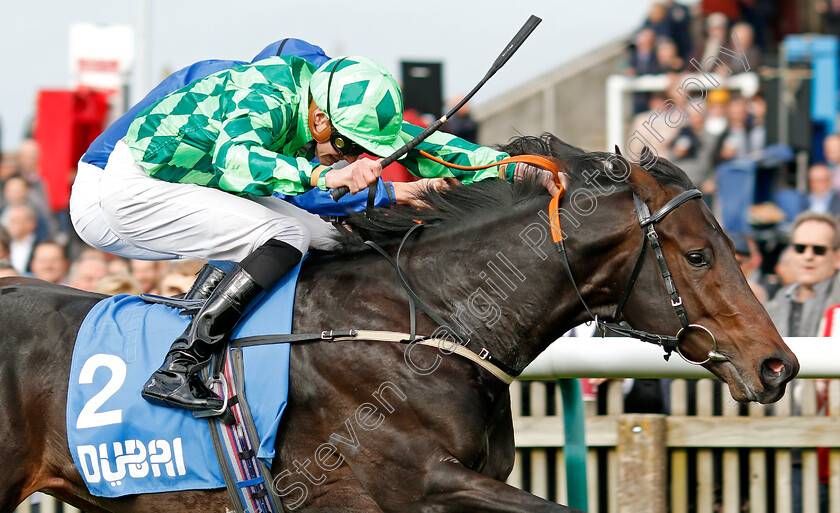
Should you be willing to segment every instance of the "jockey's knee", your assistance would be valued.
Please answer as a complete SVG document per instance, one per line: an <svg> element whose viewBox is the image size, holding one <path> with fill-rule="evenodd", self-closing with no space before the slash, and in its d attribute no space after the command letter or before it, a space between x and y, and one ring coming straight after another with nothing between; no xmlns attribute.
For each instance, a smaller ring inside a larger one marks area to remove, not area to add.
<svg viewBox="0 0 840 513"><path fill-rule="evenodd" d="M304 254L308 251L311 240L311 234L309 229L302 225L297 223L291 224L284 220L270 223L261 233L250 252L252 252L270 240L275 239L284 242L297 249Z"/></svg>

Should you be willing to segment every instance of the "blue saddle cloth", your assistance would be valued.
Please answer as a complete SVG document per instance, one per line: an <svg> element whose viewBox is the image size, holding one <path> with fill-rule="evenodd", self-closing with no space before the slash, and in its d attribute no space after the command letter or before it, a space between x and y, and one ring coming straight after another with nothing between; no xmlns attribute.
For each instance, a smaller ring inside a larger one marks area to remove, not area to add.
<svg viewBox="0 0 840 513"><path fill-rule="evenodd" d="M66 412L69 450L91 493L96 496L115 497L132 494L199 489L222 488L225 484L212 444L208 423L186 411L152 405L141 397L140 392L147 379L160 365L172 342L187 326L189 319L173 308L155 304L147 304L136 296L120 295L100 301L87 315L78 334L73 353ZM273 458L276 433L288 396L289 344L272 344L244 348L245 391L260 438L258 456L269 464ZM232 339L269 334L287 334L291 331L294 296L300 264L243 319L232 334Z"/></svg>

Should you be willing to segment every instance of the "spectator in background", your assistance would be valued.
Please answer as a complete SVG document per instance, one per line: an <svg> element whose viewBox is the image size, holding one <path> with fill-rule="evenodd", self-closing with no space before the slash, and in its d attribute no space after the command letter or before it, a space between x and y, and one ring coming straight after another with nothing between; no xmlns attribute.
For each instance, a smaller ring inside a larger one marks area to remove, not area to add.
<svg viewBox="0 0 840 513"><path fill-rule="evenodd" d="M625 71L629 75L638 76L650 74L657 74L661 72L657 62L655 42L656 42L656 34L651 28L642 28L635 36L630 49L630 56L628 62L628 66ZM644 111L647 107L650 95L646 93L635 93L633 97L634 99L634 113L638 113Z"/></svg>
<svg viewBox="0 0 840 513"><path fill-rule="evenodd" d="M124 294L137 295L142 292L139 283L128 274L119 273L121 274L109 274L103 277L96 285L94 292L110 295Z"/></svg>
<svg viewBox="0 0 840 513"><path fill-rule="evenodd" d="M750 25L753 29L755 34L755 42L762 53L770 51L770 25L773 19L777 14L777 0L741 0L739 3L744 21Z"/></svg>
<svg viewBox="0 0 840 513"><path fill-rule="evenodd" d="M667 123L664 116L656 114L657 109L663 106L667 99L664 93L657 92L649 94L648 108L634 116L630 128L631 135L637 131L645 137L648 147L660 158L671 159L670 150L671 143L678 137L680 127ZM635 152L641 149L633 147Z"/></svg>
<svg viewBox="0 0 840 513"><path fill-rule="evenodd" d="M720 72L719 65L713 69L709 69L707 65L707 59L721 59L720 52L721 47L731 48L731 42L728 38L729 32L729 20L726 15L718 12L709 15L705 21L705 37L702 45L698 47L694 57L703 67L709 71L716 71ZM722 74L727 75L724 69Z"/></svg>
<svg viewBox="0 0 840 513"><path fill-rule="evenodd" d="M707 131L705 117L691 108L688 112L688 120L680 129L680 131L670 147L670 152L675 164L683 170L697 187L705 194L710 195L716 191L716 177L714 164L715 156L718 146L719 136Z"/></svg>
<svg viewBox="0 0 840 513"><path fill-rule="evenodd" d="M796 282L796 275L794 271L794 262L793 264L794 252L793 247L787 246L781 253L774 267L774 274L776 278L775 282L768 281L767 289L770 299L775 299L776 293L780 290L792 285Z"/></svg>
<svg viewBox="0 0 840 513"><path fill-rule="evenodd" d="M186 276L176 272L169 272L163 276L160 282L160 294L169 297L179 297L185 294L190 288L194 281L194 277Z"/></svg>
<svg viewBox="0 0 840 513"><path fill-rule="evenodd" d="M20 274L24 274L30 272L30 261L32 257L34 248L39 241L36 235L37 219L37 214L34 208L27 204L12 206L4 210L2 218L2 223L11 237L10 252L10 260L16 271Z"/></svg>
<svg viewBox="0 0 840 513"><path fill-rule="evenodd" d="M669 16L668 9L664 3L659 2L652 3L647 17L642 28L652 30L657 38L671 38L673 34L672 22Z"/></svg>
<svg viewBox="0 0 840 513"><path fill-rule="evenodd" d="M840 193L840 134L832 134L825 137L823 141L823 152L826 163L831 172L832 186L833 190Z"/></svg>
<svg viewBox="0 0 840 513"><path fill-rule="evenodd" d="M0 190L2 186L8 178L17 174L17 161L12 157L7 155L3 155L0 161ZM2 207L2 203L0 203L0 207Z"/></svg>
<svg viewBox="0 0 840 513"><path fill-rule="evenodd" d="M722 55L722 61L730 70L732 74L742 73L747 71L754 70L760 65L761 57L761 51L755 43L755 35L753 27L749 24L745 22L739 22L732 26L730 38L726 47L730 49L735 49L737 54L735 57L727 55ZM743 53L738 52L734 42L737 39ZM741 60L742 58L746 59L746 64Z"/></svg>
<svg viewBox="0 0 840 513"><path fill-rule="evenodd" d="M50 228L50 233L54 233L54 220L50 209L44 184L40 174L40 149L38 143L33 139L26 139L21 144L18 153L18 157L16 169L16 174L24 178L29 186L27 194L27 199L36 209L39 213L47 218Z"/></svg>
<svg viewBox="0 0 840 513"><path fill-rule="evenodd" d="M130 267L129 260L125 258L121 257L115 257L107 260L108 268L108 275L123 275L130 276Z"/></svg>
<svg viewBox="0 0 840 513"><path fill-rule="evenodd" d="M143 293L153 294L158 295L160 281L166 270L168 264L164 261L152 261L132 259L129 264L131 275L140 285Z"/></svg>
<svg viewBox="0 0 840 513"><path fill-rule="evenodd" d="M823 163L816 163L811 166L808 171L808 179L809 191L807 195L803 195L801 207L801 211L809 211L821 214L830 214L836 218L840 217L840 195L832 189L832 176L831 171L827 165Z"/></svg>
<svg viewBox="0 0 840 513"><path fill-rule="evenodd" d="M31 265L31 274L35 277L52 283L66 285L66 281L69 264L65 248L56 242L51 240L46 240L37 244L34 250Z"/></svg>
<svg viewBox="0 0 840 513"><path fill-rule="evenodd" d="M820 324L828 307L840 303L840 285L837 281L837 271L840 266L840 226L835 218L829 215L806 212L795 218L791 239L793 251L792 268L796 282L780 291L766 308L782 337L814 337L819 335ZM794 511L801 511L802 497L802 459L800 451L795 449L792 453L792 499ZM792 411L797 414L801 407L798 399L799 379L790 383L790 392L794 398ZM821 484L820 503L827 504L823 497L825 490Z"/></svg>
<svg viewBox="0 0 840 513"><path fill-rule="evenodd" d="M728 234L733 242L736 259L751 289L756 297L762 304L766 304L768 300L768 293L760 283L761 279L759 270L762 261L762 257L754 240L746 234L736 232Z"/></svg>
<svg viewBox="0 0 840 513"><path fill-rule="evenodd" d="M755 118L750 115L747 102L744 98L738 97L730 101L727 107L727 128L722 137L721 148L719 155L720 160L744 159L757 161L761 159L766 139L766 131L763 123L759 124L755 122Z"/></svg>
<svg viewBox="0 0 840 513"><path fill-rule="evenodd" d="M833 281L840 264L840 228L837 221L829 215L806 212L795 218L791 237L793 252L792 260L795 283L781 290L767 306L767 311L782 336L793 337L810 337L817 336L820 320L827 307L840 302L840 286L834 288Z"/></svg>
<svg viewBox="0 0 840 513"><path fill-rule="evenodd" d="M85 291L94 292L100 280L107 275L107 264L104 258L88 257L82 257L73 262L70 268L68 279L69 286Z"/></svg>
<svg viewBox="0 0 840 513"><path fill-rule="evenodd" d="M50 238L51 232L50 224L48 215L39 210L37 206L29 200L30 194L30 184L25 178L19 175L15 175L10 177L4 182L2 192L3 206L1 214L8 208L13 206L26 204L32 206L36 211L38 215L37 221L36 234L39 240L43 239Z"/></svg>
<svg viewBox="0 0 840 513"><path fill-rule="evenodd" d="M693 46L691 25L691 14L688 7L679 3L674 0L666 0L665 5L668 10L668 17L670 21L671 32L670 36L678 47L678 54L684 62L688 62L692 54Z"/></svg>
<svg viewBox="0 0 840 513"><path fill-rule="evenodd" d="M656 50L657 65L661 73L675 74L683 71L685 64L683 60L679 55L677 46L671 38L667 37L661 37L657 39Z"/></svg>

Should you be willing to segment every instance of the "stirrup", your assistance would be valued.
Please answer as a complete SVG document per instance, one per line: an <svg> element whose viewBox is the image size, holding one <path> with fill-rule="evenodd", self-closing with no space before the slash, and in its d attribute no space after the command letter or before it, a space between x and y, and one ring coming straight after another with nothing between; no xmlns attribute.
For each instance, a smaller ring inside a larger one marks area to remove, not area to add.
<svg viewBox="0 0 840 513"><path fill-rule="evenodd" d="M218 420L226 425L235 425L236 419L229 407L229 388L224 374L220 374L218 379L209 376L204 385L212 392L212 385L216 383L221 383L222 387L222 392L223 406L218 410L196 411L191 412L194 418L204 418L219 417Z"/></svg>
<svg viewBox="0 0 840 513"><path fill-rule="evenodd" d="M139 295L140 298L147 303L154 304L160 304L182 310L181 315L193 315L198 312L207 300L205 299L182 299L144 293Z"/></svg>

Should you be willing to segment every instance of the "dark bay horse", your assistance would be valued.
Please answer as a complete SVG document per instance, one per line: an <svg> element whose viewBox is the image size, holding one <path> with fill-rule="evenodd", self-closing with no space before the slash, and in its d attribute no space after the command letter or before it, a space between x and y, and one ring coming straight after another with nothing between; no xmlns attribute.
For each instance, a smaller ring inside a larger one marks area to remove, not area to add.
<svg viewBox="0 0 840 513"><path fill-rule="evenodd" d="M287 511L398 512L565 512L569 509L503 484L513 466L514 446L508 385L472 361L436 348L385 342L357 341L292 346L289 404L279 428L272 472ZM427 226L414 232L402 248L400 264L420 298L498 360L519 372L562 333L589 318L553 245L545 219L550 197L533 179L512 184L493 180L426 194L427 210L401 208L375 212L349 220L354 232L379 241L394 256L398 239L419 221ZM90 496L70 455L65 428L65 402L74 337L86 313L102 296L37 282L9 279L0 282L0 409L0 459L7 467L0 475L0 512L8 513L30 493L42 489L87 511L144 512L224 512L230 504L225 489L153 494L107 499ZM656 223L662 249L689 321L706 327L717 339L716 351L723 357L702 364L727 384L733 397L740 401L776 402L799 366L742 276L729 241L702 201L690 198ZM604 163L616 155L581 151L549 136L518 139L505 149L511 153L542 153L562 160L571 182L559 205L569 263L583 298L594 314L609 320L632 274L645 237L636 214L633 192L654 212L692 185L681 171L663 159L646 169L625 163L626 173ZM409 332L408 298L390 264L348 231L343 251L307 260L296 291L294 331L304 333L347 328ZM636 329L673 335L681 328L654 252L646 252L622 316ZM713 347L707 332L691 329L679 341L684 356L701 361ZM417 333L431 335L439 326L422 313L417 320Z"/></svg>

